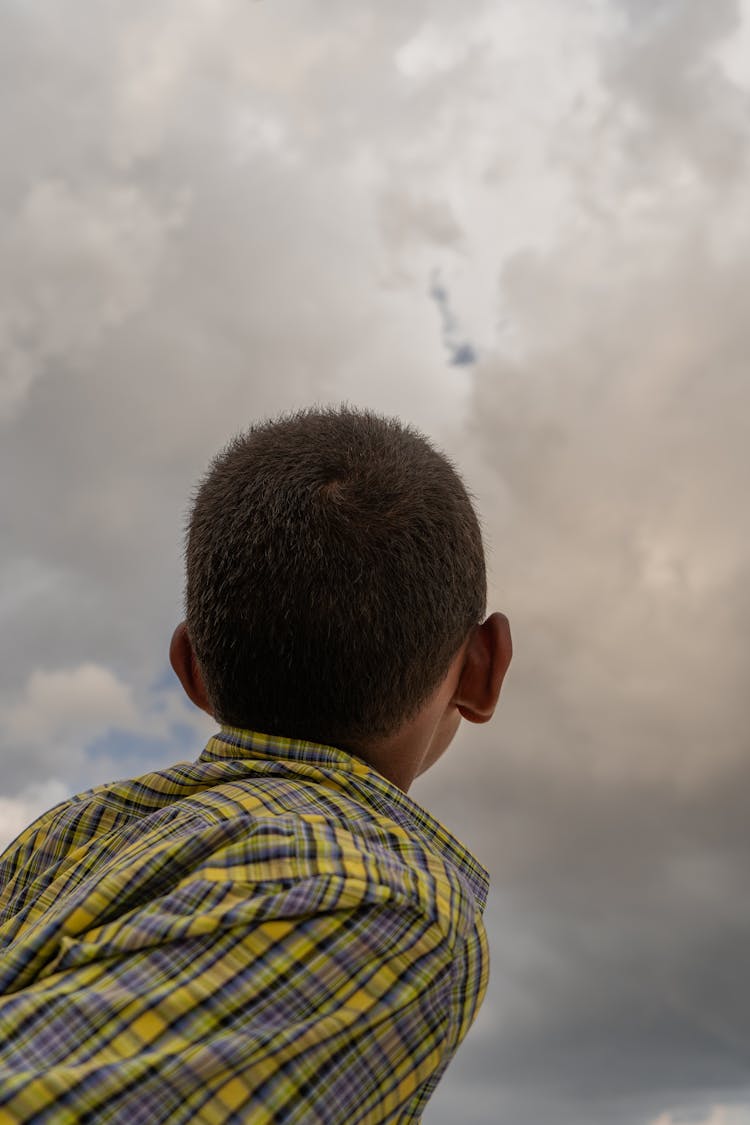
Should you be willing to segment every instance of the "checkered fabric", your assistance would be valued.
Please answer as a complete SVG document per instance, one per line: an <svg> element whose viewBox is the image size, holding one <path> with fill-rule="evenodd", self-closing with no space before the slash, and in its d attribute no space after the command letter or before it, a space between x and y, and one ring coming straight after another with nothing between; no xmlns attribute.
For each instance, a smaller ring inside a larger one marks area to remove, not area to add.
<svg viewBox="0 0 750 1125"><path fill-rule="evenodd" d="M0 1125L181 1122L324 1125L419 1121L425 1104L475 1016L486 988L489 959L481 916L488 888L487 873L439 823L365 763L334 748L222 728L196 762L93 788L44 814L0 858Z"/></svg>

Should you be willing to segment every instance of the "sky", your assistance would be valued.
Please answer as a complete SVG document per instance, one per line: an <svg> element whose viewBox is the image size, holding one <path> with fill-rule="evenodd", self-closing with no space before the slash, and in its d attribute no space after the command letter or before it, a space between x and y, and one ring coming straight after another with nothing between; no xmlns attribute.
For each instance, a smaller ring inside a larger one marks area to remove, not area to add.
<svg viewBox="0 0 750 1125"><path fill-rule="evenodd" d="M457 462L481 510L490 563L491 605L510 616L516 652L494 723L462 731L450 753L410 791L481 857L493 877L487 920L492 956L492 982L480 1016L423 1118L433 1125L750 1125L750 937L747 692L750 675L750 521L747 510L750 323L750 3L738 0L418 0L397 4L310 0L0 1L0 844L68 793L198 755L211 729L183 698L166 662L170 633L181 615L183 533L193 487L213 453L251 421L296 407L345 401L404 418L424 431Z"/></svg>

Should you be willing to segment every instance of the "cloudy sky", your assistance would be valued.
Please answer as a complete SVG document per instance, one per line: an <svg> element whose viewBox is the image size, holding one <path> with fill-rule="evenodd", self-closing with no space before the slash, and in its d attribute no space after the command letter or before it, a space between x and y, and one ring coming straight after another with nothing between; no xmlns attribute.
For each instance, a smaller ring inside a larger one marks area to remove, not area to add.
<svg viewBox="0 0 750 1125"><path fill-rule="evenodd" d="M494 979L480 1018L424 1118L435 1125L750 1125L750 757L748 739L750 315L750 4L734 0L419 0L397 3L308 0L69 0L0 0L0 835L5 843L35 814L75 790L198 754L209 730L180 697L165 656L181 602L181 540L191 489L211 454L248 421L289 407L346 400L402 416L427 432L458 461L482 509L492 567L492 607L509 613L517 653L494 724L463 731L450 755L411 791L476 851L494 876L488 916Z"/></svg>

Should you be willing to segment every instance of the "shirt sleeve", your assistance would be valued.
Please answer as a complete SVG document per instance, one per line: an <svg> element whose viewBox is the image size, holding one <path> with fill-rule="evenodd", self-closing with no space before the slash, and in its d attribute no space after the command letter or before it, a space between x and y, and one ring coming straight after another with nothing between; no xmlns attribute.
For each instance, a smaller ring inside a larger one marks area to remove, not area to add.
<svg viewBox="0 0 750 1125"><path fill-rule="evenodd" d="M131 912L128 924L106 925L62 941L58 957L35 982L0 1001L0 1123L101 1121L126 1123L183 1122L321 1125L375 1125L416 1121L476 1014L487 984L487 950L481 920L470 933L451 938L437 918L426 917L417 906L367 905L304 917L277 917L249 927L233 923L232 904L222 891L218 927L210 925L213 904L196 888L195 915L179 940L164 941L164 918Z"/></svg>

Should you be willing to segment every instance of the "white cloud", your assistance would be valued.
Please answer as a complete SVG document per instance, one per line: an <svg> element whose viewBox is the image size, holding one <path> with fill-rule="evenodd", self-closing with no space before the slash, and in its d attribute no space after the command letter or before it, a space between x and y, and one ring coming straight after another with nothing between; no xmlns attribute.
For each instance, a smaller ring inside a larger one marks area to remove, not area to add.
<svg viewBox="0 0 750 1125"><path fill-rule="evenodd" d="M115 184L76 186L59 178L47 178L33 182L16 212L8 216L0 234L4 266L0 274L0 294L4 300L0 317L0 354L5 372L0 380L0 419L20 407L35 377L52 364L67 365L99 344L104 334L128 318L147 301L170 231L184 219L184 199L166 208L156 205L134 186Z"/></svg>
<svg viewBox="0 0 750 1125"><path fill-rule="evenodd" d="M717 51L717 58L730 80L750 92L750 0L740 0L738 7L741 17L740 24L733 35L727 38Z"/></svg>
<svg viewBox="0 0 750 1125"><path fill-rule="evenodd" d="M52 778L39 784L27 787L17 798L7 798L0 796L0 852L5 849L18 834L39 815L60 802L70 795L70 788L66 783L58 778Z"/></svg>
<svg viewBox="0 0 750 1125"><path fill-rule="evenodd" d="M444 74L453 69L466 58L470 46L468 42L461 42L455 33L440 28L429 21L419 29L416 34L398 48L395 54L396 67L405 77L413 79L427 79Z"/></svg>
<svg viewBox="0 0 750 1125"><path fill-rule="evenodd" d="M37 668L31 672L20 698L0 708L0 733L7 757L4 773L6 791L24 787L18 780L34 763L30 775L54 777L63 762L66 775L86 786L87 748L112 732L129 738L135 748L141 739L164 743L170 754L175 729L189 729L196 738L179 757L197 757L209 730L215 729L215 724L191 705L177 685L144 692L137 698L131 685L105 666L88 662L76 666L51 670ZM116 761L98 749L96 766L88 761L88 771L122 773Z"/></svg>
<svg viewBox="0 0 750 1125"><path fill-rule="evenodd" d="M108 729L133 729L139 726L139 716L130 687L107 668L89 662L73 668L54 670L37 669L31 673L22 700L8 708L2 717L7 737L16 746L41 745L51 740L84 744L96 734Z"/></svg>
<svg viewBox="0 0 750 1125"><path fill-rule="evenodd" d="M661 1115L653 1121L651 1125L695 1125L750 1125L750 1108L724 1105L716 1105L704 1116L698 1117L693 1114L686 1116L684 1112L667 1112Z"/></svg>

